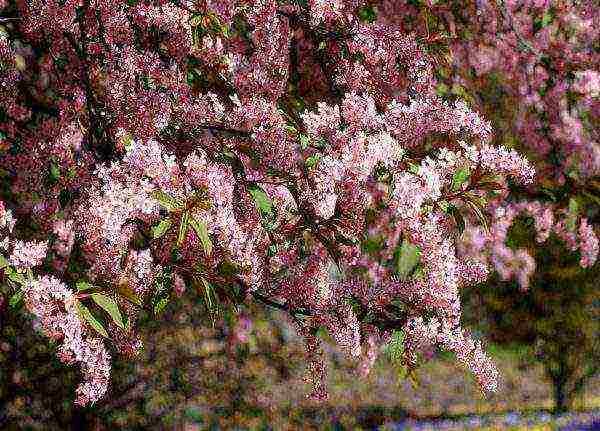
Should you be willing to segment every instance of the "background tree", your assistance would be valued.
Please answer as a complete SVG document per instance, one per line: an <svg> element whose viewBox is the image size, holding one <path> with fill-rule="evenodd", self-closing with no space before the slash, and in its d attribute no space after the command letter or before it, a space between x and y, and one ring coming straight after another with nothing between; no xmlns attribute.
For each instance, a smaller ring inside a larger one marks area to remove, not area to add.
<svg viewBox="0 0 600 431"><path fill-rule="evenodd" d="M555 411L562 412L572 407L572 402L590 378L597 374L600 361L600 293L598 285L599 268L597 264L589 268L582 269L579 265L580 255L569 250L562 241L552 235L543 247L537 247L535 239L535 231L532 218L521 217L515 223L508 234L508 244L514 248L524 247L530 250L538 266L530 281L529 289L525 291L515 282L504 282L497 276L483 288L466 290L463 295L469 315L482 323L482 328L489 336L491 341L503 345L518 343L528 346L528 361L541 361L554 388Z"/></svg>

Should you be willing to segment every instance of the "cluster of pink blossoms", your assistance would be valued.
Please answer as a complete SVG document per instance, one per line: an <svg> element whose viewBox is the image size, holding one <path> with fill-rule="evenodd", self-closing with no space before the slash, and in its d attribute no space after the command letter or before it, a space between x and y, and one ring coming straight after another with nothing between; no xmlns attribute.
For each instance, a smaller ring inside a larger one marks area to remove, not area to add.
<svg viewBox="0 0 600 431"><path fill-rule="evenodd" d="M23 288L25 301L28 310L36 317L43 332L49 337L60 341L61 343L57 353L61 360L68 364L80 363L84 381L77 388L77 397L75 402L81 405L87 405L95 402L104 396L108 388L110 376L110 356L102 339L83 323L75 309L73 293L68 287L52 276L44 276L40 278L29 280Z"/></svg>
<svg viewBox="0 0 600 431"><path fill-rule="evenodd" d="M533 217L537 243L544 243L552 233L564 241L571 251L581 250L580 266L584 268L591 266L596 262L599 251L599 240L586 217L579 216L563 211L558 211L555 205L532 202L519 202L498 206L494 212L494 216L491 222L491 231L487 234L479 227L474 226L467 229L460 242L459 251L463 256L479 257L492 264L494 268L504 280L515 278L523 289L526 289L535 270L535 262L528 250L524 248L514 250L506 244L508 231L517 216L523 214ZM555 213L559 213L560 217L555 218Z"/></svg>
<svg viewBox="0 0 600 431"><path fill-rule="evenodd" d="M489 254L470 252L460 239L463 228L480 250L491 241L504 242L501 232L491 240L475 238L474 229L509 198L505 192L491 202L488 193L507 189L508 177L526 188L534 182L534 168L520 153L493 143L492 125L463 101L447 101L436 95L434 56L427 53L427 43L383 13L373 23L361 18L368 1L351 0L296 2L269 0L240 0L128 2L9 2L3 7L17 18L0 35L0 86L20 86L28 91L0 94L0 163L3 191L16 216L32 223L32 230L10 228L9 271L29 267L32 277L23 287L27 308L38 317L47 335L62 340L61 359L81 365L85 380L78 390L78 403L91 404L106 394L109 366L107 346L132 356L142 347L134 331L140 303L151 303L157 315L173 295L203 291L205 303L258 301L290 313L306 343L310 376L316 398L326 397L326 372L317 331L324 327L365 375L394 333L404 333L404 364L415 367L419 352L439 347L455 352L458 360L474 373L484 390L496 389L497 372L480 344L461 327L460 287L487 279L491 261L509 276L533 271L530 262L519 253L520 267L499 245ZM112 314L97 324L72 312L75 304L88 297L58 280L83 280L111 300ZM599 245L591 227L582 220L578 232L567 231L582 239L583 265L593 263ZM581 75L579 87L595 91L593 74ZM539 222L542 233L562 228L543 217ZM381 11L394 5L382 1Z"/></svg>
<svg viewBox="0 0 600 431"><path fill-rule="evenodd" d="M18 268L29 268L40 265L47 254L47 243L43 242L25 242L16 240L9 260L10 264Z"/></svg>

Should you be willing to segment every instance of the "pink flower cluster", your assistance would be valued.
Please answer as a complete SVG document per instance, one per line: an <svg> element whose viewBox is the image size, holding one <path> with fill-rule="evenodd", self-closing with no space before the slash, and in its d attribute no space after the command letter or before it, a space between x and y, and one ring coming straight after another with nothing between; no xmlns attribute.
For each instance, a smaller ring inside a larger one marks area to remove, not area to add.
<svg viewBox="0 0 600 431"><path fill-rule="evenodd" d="M17 268L24 269L28 269L40 265L46 256L48 247L47 242L26 242L17 240L14 244L12 252L9 258L9 263Z"/></svg>
<svg viewBox="0 0 600 431"><path fill-rule="evenodd" d="M475 341L463 331L449 326L445 322L434 318L427 322L420 318L414 318L408 324L410 329L408 337L406 341L407 345L411 347L411 351L422 350L433 343L439 343L449 350L455 353L459 362L470 368L476 377L481 387L487 391L494 392L497 388L499 373L494 364L484 351L481 342ZM415 360L414 356L410 356L412 360Z"/></svg>
<svg viewBox="0 0 600 431"><path fill-rule="evenodd" d="M514 277L523 289L527 288L536 268L536 264L529 251L523 248L514 250L506 245L508 231L517 215L524 214L533 217L537 243L544 243L552 233L564 241L569 248L574 251L579 249L581 253L580 265L585 268L594 264L598 258L599 244L598 237L586 218L571 214L564 211L558 211L555 205L547 204L536 202L520 202L499 206L495 210L491 225L491 230L489 234L484 233L482 229L477 227L470 227L461 238L458 250L460 255L480 259L484 262L488 261L505 281ZM560 217L555 217L555 213L559 213ZM577 219L580 224L577 228Z"/></svg>
<svg viewBox="0 0 600 431"><path fill-rule="evenodd" d="M51 276L45 276L28 281L23 288L25 301L27 308L39 320L39 324L43 332L49 337L61 342L58 355L63 362L71 364L76 363L80 364L84 381L77 389L76 403L82 405L92 404L102 398L108 389L110 373L110 357L102 340L92 333L82 322L75 309L73 293L59 280Z"/></svg>

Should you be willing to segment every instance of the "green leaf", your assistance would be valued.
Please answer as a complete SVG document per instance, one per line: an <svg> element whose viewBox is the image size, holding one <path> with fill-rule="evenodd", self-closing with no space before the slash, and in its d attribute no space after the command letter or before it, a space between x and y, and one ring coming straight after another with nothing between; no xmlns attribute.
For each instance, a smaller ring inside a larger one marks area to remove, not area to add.
<svg viewBox="0 0 600 431"><path fill-rule="evenodd" d="M321 158L321 154L317 153L307 158L305 162L306 166L310 169L314 168L317 164L318 162Z"/></svg>
<svg viewBox="0 0 600 431"><path fill-rule="evenodd" d="M359 19L363 22L371 23L375 22L377 18L377 14L375 9L373 5L369 5L363 7L358 10L358 15Z"/></svg>
<svg viewBox="0 0 600 431"><path fill-rule="evenodd" d="M106 338L108 338L108 334L104 327L103 327L102 323L93 316L88 308L80 302L76 301L77 310L80 316L87 322L101 335Z"/></svg>
<svg viewBox="0 0 600 431"><path fill-rule="evenodd" d="M565 225L568 230L572 232L574 232L577 228L577 217L575 216L570 216L566 218L566 222Z"/></svg>
<svg viewBox="0 0 600 431"><path fill-rule="evenodd" d="M489 221L487 216L486 215L478 205L471 201L467 202L477 219L479 223L484 229L484 231L489 232L490 228L489 227Z"/></svg>
<svg viewBox="0 0 600 431"><path fill-rule="evenodd" d="M21 301L24 295L24 291L20 288L17 292L12 295L9 301L9 305L11 308L15 308Z"/></svg>
<svg viewBox="0 0 600 431"><path fill-rule="evenodd" d="M214 288L210 282L203 277L199 277L204 288L202 293L205 304L208 311L210 315L214 325L218 314L219 308L218 298L215 293Z"/></svg>
<svg viewBox="0 0 600 431"><path fill-rule="evenodd" d="M566 224L567 229L573 232L577 229L577 221L579 214L579 203L576 197L572 197L569 201L569 213L567 217Z"/></svg>
<svg viewBox="0 0 600 431"><path fill-rule="evenodd" d="M66 174L67 179L71 179L75 178L75 177L77 173L75 169L73 168L69 168Z"/></svg>
<svg viewBox="0 0 600 431"><path fill-rule="evenodd" d="M306 135L300 134L299 137L301 148L302 150L306 150L310 145L310 140Z"/></svg>
<svg viewBox="0 0 600 431"><path fill-rule="evenodd" d="M211 255L213 246L210 238L206 224L202 220L198 220L193 217L190 220L190 224L198 236L202 244L204 251L207 256Z"/></svg>
<svg viewBox="0 0 600 431"><path fill-rule="evenodd" d="M154 311L153 309L155 315L159 315L164 309L168 303L169 302L169 298L168 297L164 297L157 301L157 302L154 307Z"/></svg>
<svg viewBox="0 0 600 431"><path fill-rule="evenodd" d="M26 284L26 280L23 275L19 273L11 267L8 267L7 272L6 270L9 280L21 285L25 285Z"/></svg>
<svg viewBox="0 0 600 431"><path fill-rule="evenodd" d="M265 214L270 217L273 215L273 203L265 192L259 186L254 186L249 189L249 191L253 198L257 206L261 213Z"/></svg>
<svg viewBox="0 0 600 431"><path fill-rule="evenodd" d="M126 151L129 151L132 147L134 142L132 137L130 136L132 135L127 134L127 135L123 137L123 145Z"/></svg>
<svg viewBox="0 0 600 431"><path fill-rule="evenodd" d="M154 239L157 239L163 236L169 229L172 225L172 223L171 219L164 219L159 222L156 226L152 227L152 235Z"/></svg>
<svg viewBox="0 0 600 431"><path fill-rule="evenodd" d="M211 309L212 307L212 298L211 300L212 285L203 277L201 277L201 280L204 287L204 297L208 308Z"/></svg>
<svg viewBox="0 0 600 431"><path fill-rule="evenodd" d="M418 377L415 373L414 370L410 370L408 373L408 377L411 383L413 390L418 390L418 389L420 386L420 381Z"/></svg>
<svg viewBox="0 0 600 431"><path fill-rule="evenodd" d="M552 14L549 12L545 12L542 17L541 22L541 27L543 28L547 26L552 22L553 18Z"/></svg>
<svg viewBox="0 0 600 431"><path fill-rule="evenodd" d="M186 211L182 213L182 214L179 227L179 231L177 241L176 243L178 247L180 247L185 239L189 225L189 223L190 215L188 211Z"/></svg>
<svg viewBox="0 0 600 431"><path fill-rule="evenodd" d="M397 253L396 272L402 280L406 280L413 272L420 260L420 249L405 238L402 243L398 252Z"/></svg>
<svg viewBox="0 0 600 431"><path fill-rule="evenodd" d="M559 200L557 196L556 197L556 193L554 190L547 187L542 187L544 186L540 187L540 192L544 194L546 198L556 203Z"/></svg>
<svg viewBox="0 0 600 431"><path fill-rule="evenodd" d="M158 190L151 192L150 196L157 200L164 208L171 212L183 208L183 203L167 194L161 190Z"/></svg>
<svg viewBox="0 0 600 431"><path fill-rule="evenodd" d="M579 211L579 205L577 200L575 197L571 197L569 201L569 212L574 215L578 215Z"/></svg>
<svg viewBox="0 0 600 431"><path fill-rule="evenodd" d="M52 163L50 166L50 171L49 178L51 182L55 182L59 180L61 174L60 170L56 164Z"/></svg>
<svg viewBox="0 0 600 431"><path fill-rule="evenodd" d="M420 166L411 162L409 162L408 165L408 171L413 174L416 175L418 175L420 171Z"/></svg>
<svg viewBox="0 0 600 431"><path fill-rule="evenodd" d="M584 192L584 193L591 201L595 202L596 205L600 205L600 197L588 192Z"/></svg>
<svg viewBox="0 0 600 431"><path fill-rule="evenodd" d="M445 201L446 200L442 200L437 202L438 206L446 213L448 213L449 207L450 206L449 202Z"/></svg>
<svg viewBox="0 0 600 431"><path fill-rule="evenodd" d="M381 236L371 236L364 239L361 245L363 251L370 254L375 255L384 248L385 241L385 237Z"/></svg>
<svg viewBox="0 0 600 431"><path fill-rule="evenodd" d="M404 351L404 343L405 335L402 330L394 330L391 339L385 348L385 352L388 356L393 364L398 366L402 364L402 362Z"/></svg>
<svg viewBox="0 0 600 431"><path fill-rule="evenodd" d="M92 289L94 286L89 283L85 281L80 281L76 283L76 287L78 291L79 292L83 292Z"/></svg>
<svg viewBox="0 0 600 431"><path fill-rule="evenodd" d="M407 367L402 365L398 365L400 366L397 366L397 373L398 379L399 381L403 381L408 377L409 371Z"/></svg>
<svg viewBox="0 0 600 431"><path fill-rule="evenodd" d="M90 295L94 301L110 315L113 320L120 328L125 329L125 325L117 304L113 299L106 295L102 293L94 293Z"/></svg>
<svg viewBox="0 0 600 431"><path fill-rule="evenodd" d="M10 265L8 261L4 256L0 254L0 269L6 268L6 267L10 266Z"/></svg>
<svg viewBox="0 0 600 431"><path fill-rule="evenodd" d="M454 191L460 190L463 184L468 180L470 176L470 172L468 168L462 168L457 171L454 174L452 179L451 188Z"/></svg>
<svg viewBox="0 0 600 431"><path fill-rule="evenodd" d="M201 24L204 17L204 15L200 14L194 14L188 21L189 24L192 28Z"/></svg>

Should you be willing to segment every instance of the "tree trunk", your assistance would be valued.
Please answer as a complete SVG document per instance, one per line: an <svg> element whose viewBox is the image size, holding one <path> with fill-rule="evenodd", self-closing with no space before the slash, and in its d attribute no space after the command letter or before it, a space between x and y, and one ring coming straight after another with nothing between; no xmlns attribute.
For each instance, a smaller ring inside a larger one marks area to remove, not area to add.
<svg viewBox="0 0 600 431"><path fill-rule="evenodd" d="M566 392L564 380L559 378L554 381L554 411L557 413L561 413L565 412L568 408Z"/></svg>
<svg viewBox="0 0 600 431"><path fill-rule="evenodd" d="M567 382L569 378L568 367L563 353L559 360L559 366L557 372L552 375L552 379L554 388L554 411L557 413L562 413L568 410L570 407L572 397L570 397L567 391Z"/></svg>

